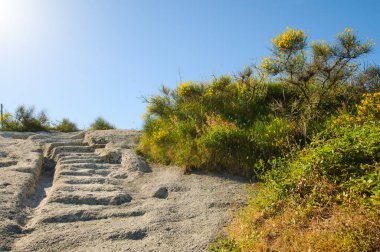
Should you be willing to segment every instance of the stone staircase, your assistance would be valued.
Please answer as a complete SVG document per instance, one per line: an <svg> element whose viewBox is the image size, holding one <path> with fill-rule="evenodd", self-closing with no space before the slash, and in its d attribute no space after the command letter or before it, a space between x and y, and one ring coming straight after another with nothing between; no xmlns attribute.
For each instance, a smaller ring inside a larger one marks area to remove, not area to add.
<svg viewBox="0 0 380 252"><path fill-rule="evenodd" d="M52 187L46 191L46 197L35 197L43 200L37 204L34 203L36 211L41 212L51 212L44 219L41 215L37 214L31 219L26 227L31 228L42 223L49 223L60 222L64 219L80 221L94 218L89 218L88 210L93 206L107 207L108 206L116 206L128 203L132 200L131 196L123 190L121 178L116 178L115 174L121 167L120 163L111 162L103 156L101 156L94 150L105 148L106 144L94 144L90 145L84 141L83 137L65 137L60 136L47 139L37 139L42 143L44 152L45 164L44 168L45 172L52 169L55 170L52 177ZM102 215L98 213L99 209L92 211L92 215ZM87 210L81 211L76 208L84 206ZM42 193L37 190L36 193ZM64 214L61 213L64 208Z"/></svg>
<svg viewBox="0 0 380 252"><path fill-rule="evenodd" d="M149 166L133 149L137 141L139 132L115 130L77 133L39 133L26 137L38 146L27 152L39 157L39 168L43 167L42 172L28 173L33 160L24 167L14 167L12 171L15 176L35 176L38 181L33 187L35 192L27 195L23 205L25 214L14 232L14 236L7 243L10 251L163 251L207 251L207 245L213 241L230 215L229 209L236 201L237 195L240 203L246 188L245 183L238 178L231 178L207 173L199 174L183 175L178 167L171 167L156 165Z"/></svg>

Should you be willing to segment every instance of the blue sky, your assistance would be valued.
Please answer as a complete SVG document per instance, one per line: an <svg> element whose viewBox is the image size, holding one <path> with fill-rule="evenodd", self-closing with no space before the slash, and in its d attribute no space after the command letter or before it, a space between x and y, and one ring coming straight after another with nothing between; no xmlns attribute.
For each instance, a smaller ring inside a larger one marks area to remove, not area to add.
<svg viewBox="0 0 380 252"><path fill-rule="evenodd" d="M261 57L269 54L271 39L289 27L303 30L310 35L310 39L332 41L337 33L348 27L353 28L364 40L367 36L380 44L380 1L376 0L235 0L106 0L0 0L0 101L10 113L20 104L33 105L39 110L44 109L54 121L67 117L77 123L79 127L86 127L98 116L102 116L120 128L141 128L146 104L142 103L141 97L155 94L162 83L170 87L177 86L181 76L181 80L208 80L213 75L234 74L247 65L260 61ZM380 64L380 47L376 46L374 51L364 59L370 63Z"/></svg>

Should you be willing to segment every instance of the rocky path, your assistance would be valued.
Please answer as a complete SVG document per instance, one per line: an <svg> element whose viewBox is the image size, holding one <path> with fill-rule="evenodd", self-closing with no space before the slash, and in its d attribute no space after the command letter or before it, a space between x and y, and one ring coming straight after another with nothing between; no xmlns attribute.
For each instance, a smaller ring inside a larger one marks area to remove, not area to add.
<svg viewBox="0 0 380 252"><path fill-rule="evenodd" d="M35 162L35 169L31 168L31 172L37 179L28 187L16 191L20 195L14 207L0 208L5 225L0 226L0 237L12 237L7 243L3 242L3 249L15 251L205 251L208 245L219 233L230 216L230 210L235 205L244 202L245 183L239 178L218 176L213 174L200 174L182 175L177 167L148 166L133 150L138 138L138 131L95 131L95 132L75 134L36 134L27 136L27 140L12 140L0 137L0 142L14 141L18 144L27 142L35 149L36 157L28 162ZM21 172L17 170L18 163L14 160L8 171L16 176ZM16 206L20 214L7 219ZM4 152L9 157L12 152L18 153L17 147ZM5 199L0 206L9 204L10 199ZM6 192L7 186L0 190L1 195ZM32 160L43 160L39 163ZM28 179L33 181L33 176Z"/></svg>

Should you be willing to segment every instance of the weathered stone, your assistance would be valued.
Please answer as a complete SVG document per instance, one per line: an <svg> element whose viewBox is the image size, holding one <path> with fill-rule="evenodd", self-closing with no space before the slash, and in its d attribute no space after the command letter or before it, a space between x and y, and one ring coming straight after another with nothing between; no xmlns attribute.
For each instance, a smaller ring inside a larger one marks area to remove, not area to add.
<svg viewBox="0 0 380 252"><path fill-rule="evenodd" d="M151 171L151 169L147 163L143 160L143 158L137 155L134 150L131 150L129 149L124 151L122 165L129 171L131 171L136 172L136 171L145 173Z"/></svg>
<svg viewBox="0 0 380 252"><path fill-rule="evenodd" d="M168 188L166 187L162 187L158 188L153 194L153 197L162 199L166 199L168 196Z"/></svg>
<svg viewBox="0 0 380 252"><path fill-rule="evenodd" d="M111 130L73 133L36 133L0 134L0 162L3 166L0 171L0 250L23 251L185 251L204 251L209 243L213 241L229 215L230 203L240 203L245 190L245 184L235 179L216 177L209 174L192 174L185 177L178 167L149 166L134 150L139 136L139 131Z"/></svg>

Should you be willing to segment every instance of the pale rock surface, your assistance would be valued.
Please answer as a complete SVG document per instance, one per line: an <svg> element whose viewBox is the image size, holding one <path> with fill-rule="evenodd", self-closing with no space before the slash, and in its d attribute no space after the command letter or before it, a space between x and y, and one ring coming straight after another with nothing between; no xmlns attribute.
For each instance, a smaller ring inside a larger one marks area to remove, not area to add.
<svg viewBox="0 0 380 252"><path fill-rule="evenodd" d="M140 135L139 131L112 130L72 133L20 133L0 132L0 251L186 251L207 251L207 245L217 237L230 217L233 208L244 203L245 181L239 177L224 176L208 173L194 173L190 175L183 175L178 167L171 166L149 165L133 151Z"/></svg>

